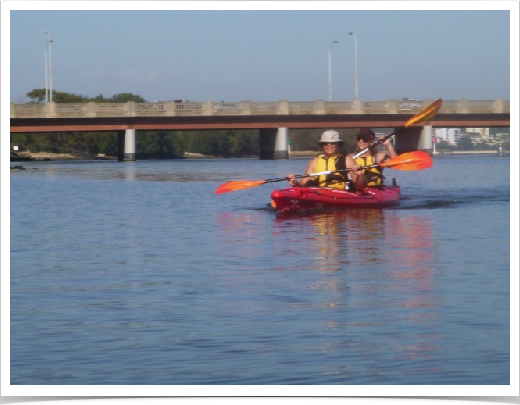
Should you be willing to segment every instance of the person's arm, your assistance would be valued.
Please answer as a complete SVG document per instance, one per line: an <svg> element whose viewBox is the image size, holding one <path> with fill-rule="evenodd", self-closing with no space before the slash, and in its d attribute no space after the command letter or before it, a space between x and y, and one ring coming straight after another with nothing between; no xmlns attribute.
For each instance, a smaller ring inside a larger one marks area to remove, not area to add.
<svg viewBox="0 0 520 405"><path fill-rule="evenodd" d="M294 187L303 186L312 178L308 177L303 178L299 181L294 177L295 175L291 173L287 176L288 178L289 184ZM313 158L309 163L306 169L305 174L310 174L314 172L314 169L316 164L317 158Z"/></svg>
<svg viewBox="0 0 520 405"><path fill-rule="evenodd" d="M383 162L388 159L392 159L398 156L397 155L397 154L392 143L390 139L385 140L387 141L382 142L382 145L384 145L386 149L386 153L382 152L378 153L378 157L377 162L379 164Z"/></svg>
<svg viewBox="0 0 520 405"><path fill-rule="evenodd" d="M346 157L346 168L351 169L348 173L356 189L359 190L366 188L366 181L362 170L361 170L359 165L355 163L354 159L350 155Z"/></svg>

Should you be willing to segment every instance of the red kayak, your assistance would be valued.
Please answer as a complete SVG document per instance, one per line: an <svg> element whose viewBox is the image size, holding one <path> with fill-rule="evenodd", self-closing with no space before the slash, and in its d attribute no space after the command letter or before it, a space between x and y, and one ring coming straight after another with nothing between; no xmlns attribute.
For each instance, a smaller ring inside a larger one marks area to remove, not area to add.
<svg viewBox="0 0 520 405"><path fill-rule="evenodd" d="M296 187L273 191L271 195L272 200L271 205L281 212L287 212L303 210L326 208L384 208L394 206L399 204L400 196L400 186L384 186L380 188L367 188L361 191L352 192L344 190L330 188L310 187Z"/></svg>

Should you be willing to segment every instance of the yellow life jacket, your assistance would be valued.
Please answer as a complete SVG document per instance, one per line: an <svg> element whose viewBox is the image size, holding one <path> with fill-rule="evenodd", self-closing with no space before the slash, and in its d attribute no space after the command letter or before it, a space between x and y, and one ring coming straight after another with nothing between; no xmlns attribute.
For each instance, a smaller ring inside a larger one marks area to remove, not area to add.
<svg viewBox="0 0 520 405"><path fill-rule="evenodd" d="M364 169L363 171L368 187L372 187L381 186L383 182L382 168L372 168L368 169ZM376 164L376 155L368 155L370 156L356 158L355 161L358 165L363 166L368 166Z"/></svg>
<svg viewBox="0 0 520 405"><path fill-rule="evenodd" d="M318 156L314 171L317 172L339 170L346 169L345 160L345 156L342 154L327 158L323 153ZM346 181L345 172L338 173L334 173L327 175L316 176L312 180L317 183L319 187L327 187L341 189L345 189Z"/></svg>

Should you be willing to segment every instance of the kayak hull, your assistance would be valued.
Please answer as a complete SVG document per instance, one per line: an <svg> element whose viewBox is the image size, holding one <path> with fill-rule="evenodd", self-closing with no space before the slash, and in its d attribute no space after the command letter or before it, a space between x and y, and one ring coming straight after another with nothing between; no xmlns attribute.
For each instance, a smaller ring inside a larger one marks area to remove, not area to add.
<svg viewBox="0 0 520 405"><path fill-rule="evenodd" d="M271 205L280 212L287 212L328 208L385 208L398 205L400 200L400 186L384 186L381 188L367 188L363 190L355 192L330 188L308 187L296 187L273 191L271 195L272 200Z"/></svg>

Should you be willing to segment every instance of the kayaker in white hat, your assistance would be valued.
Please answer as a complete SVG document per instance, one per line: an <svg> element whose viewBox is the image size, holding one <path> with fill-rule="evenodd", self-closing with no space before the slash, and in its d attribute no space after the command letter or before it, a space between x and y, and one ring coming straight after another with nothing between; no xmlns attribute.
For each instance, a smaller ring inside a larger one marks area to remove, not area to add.
<svg viewBox="0 0 520 405"><path fill-rule="evenodd" d="M309 162L305 174L315 173L325 171L342 170L349 168L359 175L362 173L353 159L340 152L340 148L343 144L338 132L334 130L328 130L322 133L318 146L322 147L323 152ZM343 189L347 188L348 177L347 172L339 172L326 175L302 178L299 182L292 173L287 176L289 182L291 186L324 187Z"/></svg>

